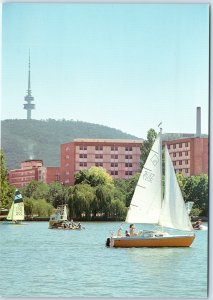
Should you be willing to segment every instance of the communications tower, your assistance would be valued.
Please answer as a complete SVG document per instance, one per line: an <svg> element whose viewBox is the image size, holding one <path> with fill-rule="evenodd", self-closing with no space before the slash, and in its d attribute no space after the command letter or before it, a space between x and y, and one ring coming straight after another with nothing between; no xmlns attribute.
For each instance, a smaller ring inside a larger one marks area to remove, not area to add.
<svg viewBox="0 0 213 300"><path fill-rule="evenodd" d="M30 103L35 100L34 99L34 98L31 94L31 90L30 73L30 52L29 55L29 62L28 79L28 87L27 94L24 99L27 103L28 104L24 104L24 109L28 110L27 111L27 119L31 119L31 110L35 109L35 104Z"/></svg>

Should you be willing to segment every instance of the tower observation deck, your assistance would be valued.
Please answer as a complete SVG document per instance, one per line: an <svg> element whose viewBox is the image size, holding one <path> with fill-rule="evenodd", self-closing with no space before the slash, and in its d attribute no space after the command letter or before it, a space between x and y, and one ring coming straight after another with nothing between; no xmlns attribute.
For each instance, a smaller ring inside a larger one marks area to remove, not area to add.
<svg viewBox="0 0 213 300"><path fill-rule="evenodd" d="M27 119L31 119L31 110L35 109L35 104L30 103L33 101L34 101L34 97L31 94L31 89L30 72L30 54L29 57L29 62L28 79L28 87L27 94L24 99L27 103L28 104L24 104L24 109L28 110L27 111Z"/></svg>

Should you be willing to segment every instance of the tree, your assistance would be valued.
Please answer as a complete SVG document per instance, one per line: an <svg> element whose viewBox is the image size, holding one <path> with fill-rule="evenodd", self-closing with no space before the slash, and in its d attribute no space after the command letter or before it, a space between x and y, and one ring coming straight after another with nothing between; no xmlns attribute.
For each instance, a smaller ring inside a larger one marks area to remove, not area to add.
<svg viewBox="0 0 213 300"><path fill-rule="evenodd" d="M113 179L107 172L104 168L94 166L89 169L80 171L76 174L75 175L75 184L84 183L86 183L94 187L100 185L98 184L102 184L106 185L107 184L114 185Z"/></svg>
<svg viewBox="0 0 213 300"><path fill-rule="evenodd" d="M144 141L141 147L141 169L142 169L144 165L149 154L153 144L157 136L157 134L155 130L151 128L148 132L147 135L147 140L144 140Z"/></svg>
<svg viewBox="0 0 213 300"><path fill-rule="evenodd" d="M110 214L113 219L118 220L124 220L126 216L127 210L127 209L124 203L121 201L117 199L113 199L115 200L112 200L110 207Z"/></svg>
<svg viewBox="0 0 213 300"><path fill-rule="evenodd" d="M72 218L74 217L81 218L83 214L87 217L91 216L90 215L91 209L91 204L95 196L95 194L94 187L93 189L90 185L83 183L75 185L71 190L70 188L69 193L68 204L70 211L70 217Z"/></svg>
<svg viewBox="0 0 213 300"><path fill-rule="evenodd" d="M49 185L49 187L46 200L50 203L56 208L57 208L57 206L67 203L66 189L64 185L58 182L54 182Z"/></svg>
<svg viewBox="0 0 213 300"><path fill-rule="evenodd" d="M7 178L8 174L4 157L4 154L2 149L0 149L1 166L0 167L0 178L1 182L0 191L0 209L1 207L5 208L9 208L13 200L14 195L15 191L15 188L10 185Z"/></svg>
<svg viewBox="0 0 213 300"><path fill-rule="evenodd" d="M98 185L95 192L97 204L98 212L101 214L105 214L103 215L107 218L109 216L110 212L110 208L111 202L113 198L114 194L113 195L114 189L109 185Z"/></svg>

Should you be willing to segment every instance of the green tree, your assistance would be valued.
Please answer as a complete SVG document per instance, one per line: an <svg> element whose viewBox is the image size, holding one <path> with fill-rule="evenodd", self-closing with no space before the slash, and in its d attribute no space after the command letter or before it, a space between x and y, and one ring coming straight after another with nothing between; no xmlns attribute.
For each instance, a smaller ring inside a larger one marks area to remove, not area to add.
<svg viewBox="0 0 213 300"><path fill-rule="evenodd" d="M95 196L94 189L90 185L83 183L82 184L78 184L74 186L74 188L69 190L68 207L69 205L70 213L70 217L72 218L74 217L81 218L83 214L85 216L88 218L90 216L91 208L91 204Z"/></svg>
<svg viewBox="0 0 213 300"><path fill-rule="evenodd" d="M144 140L142 145L141 148L141 169L142 169L144 165L149 154L153 144L157 136L157 134L155 130L151 128L151 130L150 128L147 134L147 140Z"/></svg>
<svg viewBox="0 0 213 300"><path fill-rule="evenodd" d="M67 203L67 194L66 187L62 184L58 182L54 182L49 185L49 187L46 200L52 204L56 209L57 207L58 206Z"/></svg>
<svg viewBox="0 0 213 300"><path fill-rule="evenodd" d="M113 199L111 202L110 209L110 213L111 217L115 220L124 220L126 216L127 212L127 209L124 203L122 203L124 202L117 199Z"/></svg>
<svg viewBox="0 0 213 300"><path fill-rule="evenodd" d="M54 209L53 206L49 203L47 203L45 199L38 199L40 200L33 201L33 214L37 215L39 217L51 217L49 216L53 213Z"/></svg>
<svg viewBox="0 0 213 300"><path fill-rule="evenodd" d="M34 217L33 216L34 200L30 198L24 198L24 208L25 214L26 216L32 218L30 217Z"/></svg>
<svg viewBox="0 0 213 300"><path fill-rule="evenodd" d="M113 198L114 194L113 195L114 189L109 185L98 185L95 192L96 196L97 205L98 211L99 213L104 215L106 219L109 215L110 213L110 208L111 202Z"/></svg>
<svg viewBox="0 0 213 300"><path fill-rule="evenodd" d="M5 208L9 208L13 200L14 194L15 192L15 188L9 184L8 179L8 172L6 166L3 150L1 148L0 150L1 163L0 170L0 177L1 182L0 187L0 209L1 207Z"/></svg>
<svg viewBox="0 0 213 300"><path fill-rule="evenodd" d="M114 185L113 179L112 176L110 176L104 168L94 166L87 170L83 170L75 174L75 184L84 183L90 184L90 185L94 187L99 185L101 184L108 185L106 184Z"/></svg>

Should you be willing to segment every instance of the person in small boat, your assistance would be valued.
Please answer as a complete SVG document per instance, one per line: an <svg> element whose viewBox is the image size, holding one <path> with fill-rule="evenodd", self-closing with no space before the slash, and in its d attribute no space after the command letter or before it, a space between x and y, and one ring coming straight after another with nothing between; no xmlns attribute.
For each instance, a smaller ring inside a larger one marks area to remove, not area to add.
<svg viewBox="0 0 213 300"><path fill-rule="evenodd" d="M127 229L125 232L125 236L130 236L130 235Z"/></svg>
<svg viewBox="0 0 213 300"><path fill-rule="evenodd" d="M193 224L193 228L196 229L200 229L201 223L202 225L202 221L203 220L199 219Z"/></svg>
<svg viewBox="0 0 213 300"><path fill-rule="evenodd" d="M79 222L77 226L78 229L81 229L82 226L80 222Z"/></svg>
<svg viewBox="0 0 213 300"><path fill-rule="evenodd" d="M117 232L117 236L122 236L122 228L120 227Z"/></svg>
<svg viewBox="0 0 213 300"><path fill-rule="evenodd" d="M137 234L136 232L135 234L135 229L134 224L130 224L130 236L136 236Z"/></svg>

